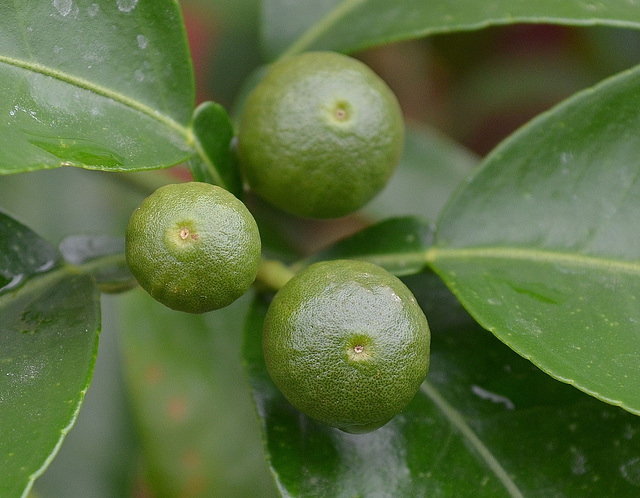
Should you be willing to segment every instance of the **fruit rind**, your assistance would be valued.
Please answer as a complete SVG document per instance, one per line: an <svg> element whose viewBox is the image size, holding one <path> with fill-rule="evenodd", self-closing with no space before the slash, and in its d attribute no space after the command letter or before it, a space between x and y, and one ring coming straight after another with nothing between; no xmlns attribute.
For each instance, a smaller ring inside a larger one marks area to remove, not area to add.
<svg viewBox="0 0 640 498"><path fill-rule="evenodd" d="M144 289L157 300L172 309L193 313L201 313L225 307L244 294L255 280L260 260L261 244L257 224L243 203L225 189L207 183L190 182L162 186L143 201L130 218L126 231L126 259L132 273Z"/></svg>
<svg viewBox="0 0 640 498"><path fill-rule="evenodd" d="M389 87L368 66L353 58L333 52L308 52L283 59L275 64L248 97L244 107L238 133L238 151L241 168L252 190L272 204L294 215L315 218L336 218L352 213L368 202L384 187L398 164L404 143L404 121L397 99Z"/></svg>
<svg viewBox="0 0 640 498"><path fill-rule="evenodd" d="M275 384L294 406L312 418L347 432L362 433L379 428L400 412L413 397L424 379L429 365L430 333L426 318L409 289L401 281L378 266L365 262L339 260L328 262L316 263L291 279L275 296L264 319L263 348L267 368ZM353 349L364 340L368 341L360 354Z"/></svg>

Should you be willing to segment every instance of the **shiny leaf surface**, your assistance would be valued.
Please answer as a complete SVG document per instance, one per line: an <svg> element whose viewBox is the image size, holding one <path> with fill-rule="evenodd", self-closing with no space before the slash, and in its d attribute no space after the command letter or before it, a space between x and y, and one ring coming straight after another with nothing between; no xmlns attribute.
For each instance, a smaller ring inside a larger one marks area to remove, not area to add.
<svg viewBox="0 0 640 498"><path fill-rule="evenodd" d="M32 231L3 214L0 214L0 260L3 270L2 279L12 279L0 289L0 412L0 496L19 496L27 493L33 482L47 467L57 452L65 436L73 426L91 379L97 351L100 316L99 297L96 285L90 276L76 271L71 267L59 264L60 258L56 251Z"/></svg>
<svg viewBox="0 0 640 498"><path fill-rule="evenodd" d="M400 2L395 0L308 0L293 2L286 0L268 0L263 3L263 28L265 52L270 59L283 52L290 53L321 49L348 52L383 43L426 36L432 34L483 28L487 26L520 23L552 23L583 26L600 25L640 28L640 10L634 1L614 0L603 2L572 0L560 2L555 0L540 0L533 2L515 2L511 0L495 0L479 2L475 0L443 1L404 0Z"/></svg>
<svg viewBox="0 0 640 498"><path fill-rule="evenodd" d="M436 236L436 247L426 256L473 316L505 343L555 377L609 402L640 415L640 285L640 232L636 229L640 213L640 144L636 138L640 132L640 66L577 95L522 128L489 155L478 174L454 198L440 220Z"/></svg>
<svg viewBox="0 0 640 498"><path fill-rule="evenodd" d="M431 369L420 391L404 411L381 429L365 435L351 435L316 423L293 408L278 391L266 371L261 346L262 321L268 305L267 301L257 300L250 311L245 330L244 358L262 426L268 460L282 496L415 496L504 497L539 496L635 496L640 489L640 419L618 408L606 405L545 375L461 314L444 289L434 292L438 285L432 274L411 277L410 285L425 309L437 309L432 325Z"/></svg>
<svg viewBox="0 0 640 498"><path fill-rule="evenodd" d="M0 96L0 174L63 166L78 166L91 169L130 170L168 166L181 162L193 154L187 129L193 108L194 90L192 70L179 5L173 0L149 2L134 0L56 0L45 2L0 2Z"/></svg>

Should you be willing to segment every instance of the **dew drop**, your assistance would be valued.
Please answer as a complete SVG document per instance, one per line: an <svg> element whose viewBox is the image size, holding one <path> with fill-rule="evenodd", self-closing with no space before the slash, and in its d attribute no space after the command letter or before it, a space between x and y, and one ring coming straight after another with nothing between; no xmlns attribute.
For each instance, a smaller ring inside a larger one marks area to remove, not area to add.
<svg viewBox="0 0 640 498"><path fill-rule="evenodd" d="M587 466L587 460L586 456L575 447L571 447L570 449L573 454L573 457L571 466L571 470L574 475L582 475L586 473L588 469Z"/></svg>
<svg viewBox="0 0 640 498"><path fill-rule="evenodd" d="M0 287L0 291L5 291L10 290L16 287L21 284L21 283L24 279L24 274L13 275L12 278L4 286Z"/></svg>
<svg viewBox="0 0 640 498"><path fill-rule="evenodd" d="M40 273L45 272L51 269L55 266L56 262L56 260L48 260L41 265L37 268L36 268L35 272Z"/></svg>
<svg viewBox="0 0 640 498"><path fill-rule="evenodd" d="M95 17L99 11L100 7L98 4L95 3L88 7L87 11L90 17Z"/></svg>
<svg viewBox="0 0 640 498"><path fill-rule="evenodd" d="M116 0L117 2L118 9L122 12L131 12L136 6L138 2L138 0Z"/></svg>
<svg viewBox="0 0 640 498"><path fill-rule="evenodd" d="M140 49L146 49L146 48L148 44L148 40L144 35L140 34L138 35L137 36L137 42Z"/></svg>
<svg viewBox="0 0 640 498"><path fill-rule="evenodd" d="M53 0L53 4L54 6L62 16L66 16L71 12L73 5L73 1L71 0Z"/></svg>
<svg viewBox="0 0 640 498"><path fill-rule="evenodd" d="M624 464L620 467L620 471L623 477L630 483L635 486L640 486L640 457L636 457L631 459Z"/></svg>

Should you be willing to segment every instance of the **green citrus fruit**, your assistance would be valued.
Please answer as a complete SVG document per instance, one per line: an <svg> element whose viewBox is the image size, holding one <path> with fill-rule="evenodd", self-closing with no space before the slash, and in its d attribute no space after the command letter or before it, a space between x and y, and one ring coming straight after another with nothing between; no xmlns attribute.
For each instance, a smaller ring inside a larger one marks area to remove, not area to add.
<svg viewBox="0 0 640 498"><path fill-rule="evenodd" d="M286 58L274 64L248 98L242 114L238 135L238 152L242 169L252 190L274 205L295 215L317 218L340 217L359 209L384 187L398 163L402 150L404 138L404 121L396 97L383 80L362 62L341 54L330 52L310 52Z"/></svg>
<svg viewBox="0 0 640 498"><path fill-rule="evenodd" d="M409 289L397 278L378 266L364 262L338 260L314 264L293 278L279 290L270 305L264 322L263 349L267 368L274 382L284 395L295 407L312 418L347 432L364 433L379 428L400 412L413 397L423 381L429 367L430 333L426 318Z"/></svg>
<svg viewBox="0 0 640 498"><path fill-rule="evenodd" d="M256 222L243 203L226 190L206 183L192 182L173 184L161 187L143 201L133 213L126 229L126 259L131 271L142 287L157 300L172 309L193 313L201 313L225 307L244 294L255 279L260 259L261 243Z"/></svg>

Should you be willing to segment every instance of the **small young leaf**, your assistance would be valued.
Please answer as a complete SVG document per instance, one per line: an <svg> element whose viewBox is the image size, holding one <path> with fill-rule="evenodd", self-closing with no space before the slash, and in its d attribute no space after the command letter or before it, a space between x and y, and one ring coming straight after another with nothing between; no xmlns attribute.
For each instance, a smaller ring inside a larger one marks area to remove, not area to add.
<svg viewBox="0 0 640 498"><path fill-rule="evenodd" d="M253 304L246 321L243 354L263 432L266 456L282 496L405 496L518 497L542 494L546 496L635 496L640 485L637 438L640 433L640 419L618 408L605 405L547 376L475 325L460 319L453 328L433 328L431 369L420 391L403 412L379 430L363 435L351 435L314 422L291 406L272 383L265 366L261 346L262 323L268 304L259 298ZM456 308L442 310L443 315L450 315Z"/></svg>
<svg viewBox="0 0 640 498"><path fill-rule="evenodd" d="M51 270L57 266L61 260L60 254L55 248L32 231L0 210L0 295L20 286L28 277Z"/></svg>
<svg viewBox="0 0 640 498"><path fill-rule="evenodd" d="M432 34L477 29L489 26L519 23L547 23L583 26L602 25L640 29L640 10L633 2L626 0L611 0L605 3L546 0L531 2L514 2L510 0L499 0L488 3L475 0L451 1L395 0L330 0L319 2L312 0L293 2L285 0L268 0L263 3L262 13L264 38L263 43L267 57L272 58L283 52L292 53L319 49L349 52L379 44L421 37Z"/></svg>
<svg viewBox="0 0 640 498"><path fill-rule="evenodd" d="M125 248L125 241L123 237L78 235L64 238L58 248L67 262L80 267L84 271L89 273L93 276L102 292L115 293L128 290L137 285L137 282L131 273L127 265L124 254Z"/></svg>
<svg viewBox="0 0 640 498"><path fill-rule="evenodd" d="M0 2L0 93L5 114L0 123L0 174L66 166L108 170L137 170L170 166L185 160L194 153L187 128L194 105L194 84L191 64L179 4L174 0L157 0L153 2L98 0L91 2L74 2L70 0L26 3Z"/></svg>
<svg viewBox="0 0 640 498"><path fill-rule="evenodd" d="M98 288L92 278L60 263L61 259L56 250L30 230L4 214L0 213L0 264L4 284L0 291L0 432L0 496L25 496L36 478L47 468L76 419L90 382L97 352L100 312Z"/></svg>
<svg viewBox="0 0 640 498"><path fill-rule="evenodd" d="M198 146L198 155L192 157L189 161L190 170L195 180L214 184L222 187L234 194L238 198L242 197L242 183L234 151L232 149L232 140L234 136L233 127L224 108L218 104L211 102L205 102L195 110L192 127Z"/></svg>
<svg viewBox="0 0 640 498"><path fill-rule="evenodd" d="M504 342L550 374L608 402L640 415L640 307L640 233L636 227L640 214L640 143L636 138L640 133L640 66L578 94L531 122L502 143L487 157L482 168L449 205L438 224L435 247L429 255L434 267L473 316Z"/></svg>

